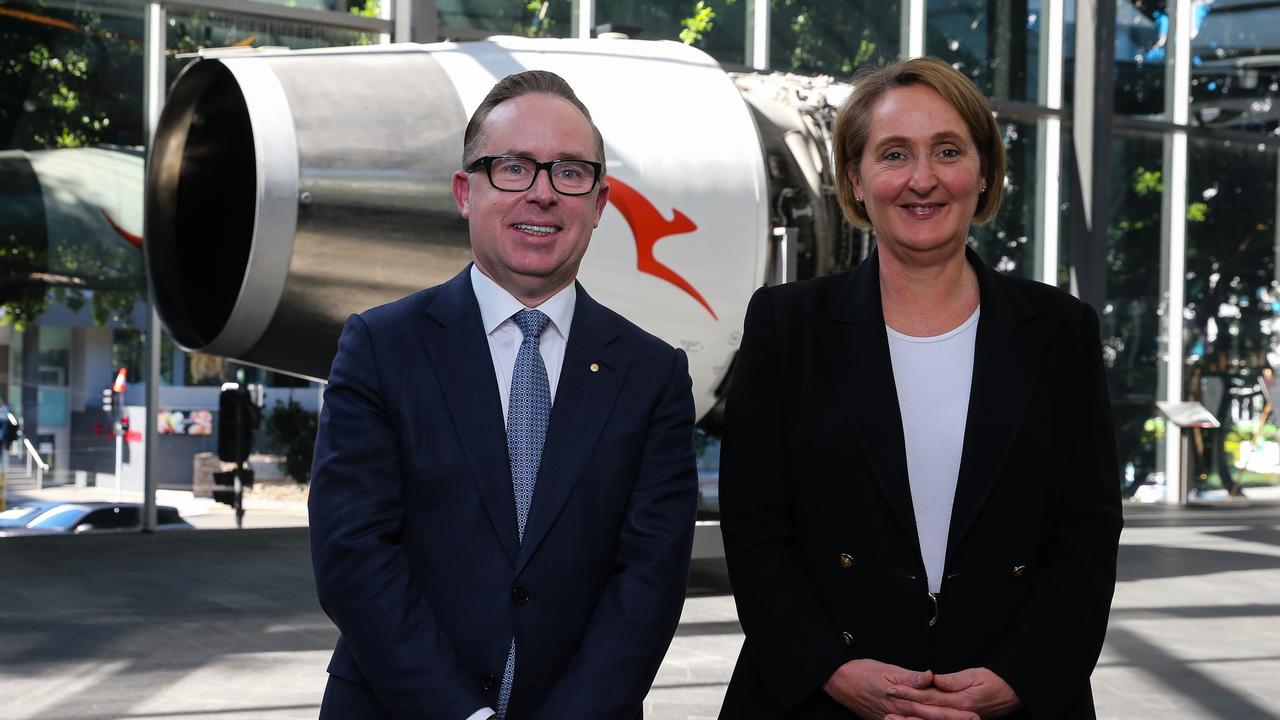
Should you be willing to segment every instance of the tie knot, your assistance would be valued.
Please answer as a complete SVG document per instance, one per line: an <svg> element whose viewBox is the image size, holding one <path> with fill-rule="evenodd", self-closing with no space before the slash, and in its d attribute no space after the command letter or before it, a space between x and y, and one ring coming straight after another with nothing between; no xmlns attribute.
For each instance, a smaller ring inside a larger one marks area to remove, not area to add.
<svg viewBox="0 0 1280 720"><path fill-rule="evenodd" d="M538 340L551 319L539 310L526 309L515 313L512 317L526 339Z"/></svg>

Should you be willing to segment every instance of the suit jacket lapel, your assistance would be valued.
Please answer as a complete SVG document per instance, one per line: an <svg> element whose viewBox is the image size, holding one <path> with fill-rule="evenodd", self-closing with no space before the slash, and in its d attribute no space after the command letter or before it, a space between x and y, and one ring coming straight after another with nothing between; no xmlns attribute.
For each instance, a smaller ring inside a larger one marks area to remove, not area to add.
<svg viewBox="0 0 1280 720"><path fill-rule="evenodd" d="M903 428L884 325L879 285L878 252L874 252L854 269L845 288L825 319L826 331L819 334L829 360L837 394L853 422L855 433L888 503L911 543L918 547L918 538L906 466Z"/></svg>
<svg viewBox="0 0 1280 720"><path fill-rule="evenodd" d="M981 309L975 348L973 377L961 461L948 536L948 560L976 519L999 476L1005 461L1022 425L1050 336L1060 320L1059 316L1036 316L1008 279L989 270L972 250L967 250L968 258L978 275L981 300Z"/></svg>
<svg viewBox="0 0 1280 720"><path fill-rule="evenodd" d="M578 285L575 310L553 406L532 503L516 567L517 573L523 568L547 534L575 486L616 402L628 369L630 358L611 344L621 334L613 318ZM593 362L599 369L591 370Z"/></svg>
<svg viewBox="0 0 1280 720"><path fill-rule="evenodd" d="M519 547L514 495L506 443L506 432L493 364L478 305L471 285L468 267L450 281L440 287L428 311L431 318L423 321L421 340L440 381L459 438L483 503L510 562L515 565Z"/></svg>

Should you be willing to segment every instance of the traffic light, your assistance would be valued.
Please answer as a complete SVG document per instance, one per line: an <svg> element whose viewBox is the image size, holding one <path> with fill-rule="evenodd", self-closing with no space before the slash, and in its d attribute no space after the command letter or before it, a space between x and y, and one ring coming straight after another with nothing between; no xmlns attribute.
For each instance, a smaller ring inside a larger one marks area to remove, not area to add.
<svg viewBox="0 0 1280 720"><path fill-rule="evenodd" d="M111 414L114 408L114 392L112 388L109 387L102 390L102 395L101 408L104 413Z"/></svg>
<svg viewBox="0 0 1280 720"><path fill-rule="evenodd" d="M220 460L240 464L247 462L253 443L253 432L259 423L260 409L253 403L249 390L237 384L227 383L220 394L217 447Z"/></svg>
<svg viewBox="0 0 1280 720"><path fill-rule="evenodd" d="M261 386L245 386L240 383L225 383L220 394L217 445L220 460L237 464L235 469L214 474L213 498L218 502L227 504L235 509L237 527L242 527L244 513L243 500L243 489L252 487L254 482L254 472L245 467L253 444L253 432L260 423Z"/></svg>
<svg viewBox="0 0 1280 720"><path fill-rule="evenodd" d="M213 473L213 488L212 493L214 501L234 507L237 505L234 487L234 482L235 470L219 472Z"/></svg>
<svg viewBox="0 0 1280 720"><path fill-rule="evenodd" d="M244 512L243 503L243 489L252 488L254 483L254 471L241 467L231 470L213 473L213 483L212 496L216 502L228 505L236 510L237 526L241 525ZM235 480L238 475L240 482L240 488L236 487Z"/></svg>

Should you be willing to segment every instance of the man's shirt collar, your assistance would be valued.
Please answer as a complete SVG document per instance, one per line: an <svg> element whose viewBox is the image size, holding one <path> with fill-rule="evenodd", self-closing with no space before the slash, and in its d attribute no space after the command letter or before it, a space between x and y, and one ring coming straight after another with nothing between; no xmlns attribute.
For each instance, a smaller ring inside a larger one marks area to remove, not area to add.
<svg viewBox="0 0 1280 720"><path fill-rule="evenodd" d="M507 291L479 270L473 262L470 269L470 277L474 293L478 302L486 335L492 334L502 323L521 310L525 309L524 305ZM547 315L550 319L552 327L567 341L576 304L576 281L571 283L535 308Z"/></svg>

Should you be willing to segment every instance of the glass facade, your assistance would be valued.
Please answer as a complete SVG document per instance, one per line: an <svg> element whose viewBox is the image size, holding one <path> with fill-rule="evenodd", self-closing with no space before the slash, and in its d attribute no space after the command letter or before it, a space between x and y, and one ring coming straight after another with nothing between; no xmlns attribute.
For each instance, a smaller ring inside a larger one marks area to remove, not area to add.
<svg viewBox="0 0 1280 720"><path fill-rule="evenodd" d="M1111 92L1117 121L1110 139L1110 167L1092 170L1110 182L1110 201L1096 212L1106 229L1106 298L1099 308L1120 453L1119 480L1134 497L1152 499L1151 485L1170 478L1174 442L1155 407L1157 400L1197 400L1223 421L1222 431L1195 433L1189 474L1194 497L1214 498L1233 489L1280 484L1280 436L1262 388L1280 367L1280 234L1276 220L1280 173L1280 3L1249 0L1193 0L1185 24L1170 21L1172 2L1115 0L1114 80L1089 92ZM126 406L142 407L147 309L141 246L142 176L146 132L143 111L143 6L109 1L15 0L0 6L0 363L0 400L22 419L28 437L52 465L51 482L93 482L111 469L109 416L101 409L101 391L126 367ZM1004 202L995 222L972 229L970 243L989 264L1009 274L1074 287L1072 206L1079 180L1070 124L1074 88L1076 1L1067 0L1055 28L1047 0L927 0L923 17L905 17L901 0L769 0L768 70L849 78L859 67L898 58L917 36L926 52L950 61L992 99L1009 156ZM381 42L375 33L279 18L291 8L379 18L389 14L378 0L271 0L272 13L169 7L166 18L166 84L189 60L178 56L221 46L315 48ZM583 0L596 28L689 43L736 71L753 64L749 21L758 5L750 0ZM167 336L161 345L161 416L204 419L215 408L217 387L242 375L314 408L319 394L305 381L178 348ZM567 38L575 33L571 0L441 0L432 4L442 37L496 34ZM703 517L716 514L719 440L713 413L697 436ZM168 440L167 466L190 467L190 454L209 448L207 439ZM1176 58L1174 27L1186 27L1191 54ZM1170 108L1188 102L1188 127L1175 126ZM1176 66L1186 70L1187 88L1169 87ZM1186 130L1186 156L1173 150ZM1060 108L1047 105L1060 90Z"/></svg>
<svg viewBox="0 0 1280 720"><path fill-rule="evenodd" d="M167 81L172 82L176 75L191 59L182 55L208 48L241 47L286 47L294 50L339 46L377 44L378 35L325 27L300 25L296 23L206 10L175 9L168 12L166 44L167 69Z"/></svg>
<svg viewBox="0 0 1280 720"><path fill-rule="evenodd" d="M900 51L900 0L869 2L865 0L776 0L771 6L769 50L770 68L799 74L823 74L847 78L861 66L895 60Z"/></svg>
<svg viewBox="0 0 1280 720"><path fill-rule="evenodd" d="M380 17L380 11L383 2L388 2L392 0L252 0L256 2L298 8L354 14L369 17Z"/></svg>
<svg viewBox="0 0 1280 720"><path fill-rule="evenodd" d="M146 132L143 115L143 7L109 2L6 3L0 10L0 187L0 351L0 402L19 418L25 436L49 469L42 480L48 484L98 485L114 476L114 418L143 410L146 378L145 330L148 314L142 245L143 168ZM210 10L172 9L167 13L166 86L189 60L178 55L208 48L270 46L298 49L379 42L377 34ZM218 387L247 370L245 379L290 393L313 383L179 349L165 336L161 363L160 422L175 415L204 417L216 410ZM160 487L191 489L193 454L211 450L213 437L171 437L176 424L169 423L158 442L162 463ZM125 488L141 486L142 432L134 428L124 444ZM121 368L126 385L110 412L104 409L103 390L112 386ZM10 464L25 466L25 447L14 445ZM304 391L299 397L314 411L319 393ZM375 3L364 12L377 15Z"/></svg>
<svg viewBox="0 0 1280 720"><path fill-rule="evenodd" d="M745 16L746 4L744 0L705 0L695 3L684 0L657 0L639 3L628 0L597 0L595 14L596 27L624 33L633 38L678 40L702 49L722 63L745 66Z"/></svg>
<svg viewBox="0 0 1280 720"><path fill-rule="evenodd" d="M1140 0L1116 0L1115 69L1114 103L1116 114L1161 117L1165 112L1165 82L1169 17L1165 9L1158 9L1163 3L1144 2Z"/></svg>
<svg viewBox="0 0 1280 720"><path fill-rule="evenodd" d="M1260 382L1280 364L1280 285L1277 274L1278 227L1276 221L1278 182L1277 148L1258 144L1205 139L1193 141L1189 147L1186 274L1183 330L1185 338L1184 386L1189 399L1197 400L1220 420L1221 429L1197 431L1191 476L1196 494L1210 496L1217 490L1234 491L1254 485L1280 483L1280 449L1275 420L1261 414L1266 400Z"/></svg>
<svg viewBox="0 0 1280 720"><path fill-rule="evenodd" d="M970 77L985 94L996 98L1035 102L1038 93L1039 51L1042 17L1039 0L928 0L926 19L926 53L946 60Z"/></svg>
<svg viewBox="0 0 1280 720"><path fill-rule="evenodd" d="M1037 127L1035 122L1012 118L1001 117L998 124L1003 135L1007 156L1003 201L996 218L984 226L975 225L971 229L970 243L986 263L1002 272L1016 277L1035 278L1036 254L1036 197L1039 175L1036 171Z"/></svg>
<svg viewBox="0 0 1280 720"><path fill-rule="evenodd" d="M1280 26L1275 2L1243 2L1239 0L1219 0L1213 3L1203 2L1193 3L1192 75L1191 86L1192 122L1206 127L1238 129L1262 133L1274 133L1280 113Z"/></svg>
<svg viewBox="0 0 1280 720"><path fill-rule="evenodd" d="M1159 134L1125 133L1113 137L1111 177L1113 200L1108 210L1106 269L1107 301L1099 310L1105 367L1107 368L1122 476L1127 493L1137 492L1138 484L1158 470L1159 443L1165 427L1157 417L1155 403L1160 397L1159 383L1161 318L1165 311L1161 292L1162 199L1164 194L1163 140Z"/></svg>
<svg viewBox="0 0 1280 720"><path fill-rule="evenodd" d="M0 179L0 253L0 277L4 277L0 313L8 341L0 349L7 361L4 402L20 420L24 435L50 466L53 481L67 481L75 470L74 450L104 443L90 431L99 398L89 396L111 383L112 368L94 362L85 348L93 344L104 358L111 358L112 328L137 328L146 291L140 247L142 186L142 12L139 6L104 3L8 2L0 13ZM14 445L16 462L25 461L23 448Z"/></svg>
<svg viewBox="0 0 1280 720"><path fill-rule="evenodd" d="M436 4L438 21L444 33L453 28L483 31L494 34L506 34L533 37L569 37L573 35L571 24L571 3L567 0L441 0Z"/></svg>

